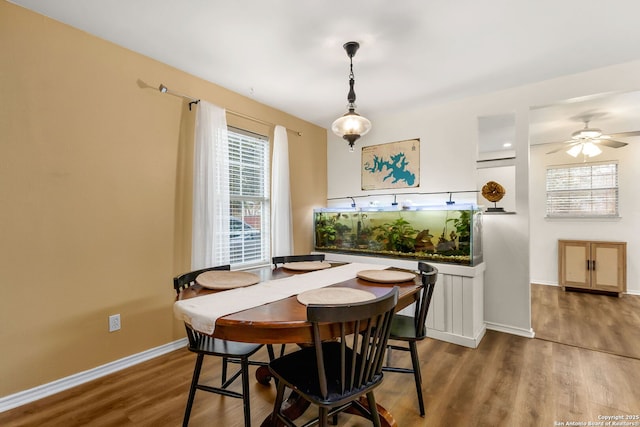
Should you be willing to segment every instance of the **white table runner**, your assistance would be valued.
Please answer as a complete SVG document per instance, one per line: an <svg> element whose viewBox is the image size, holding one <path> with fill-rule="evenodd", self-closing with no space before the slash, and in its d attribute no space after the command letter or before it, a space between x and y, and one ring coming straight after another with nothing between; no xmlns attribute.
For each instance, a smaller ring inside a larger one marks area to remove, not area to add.
<svg viewBox="0 0 640 427"><path fill-rule="evenodd" d="M360 263L353 263L345 265L302 274L293 275L285 278L269 280L252 286L234 289L174 302L174 313L177 318L190 324L195 330L207 334L213 334L217 318L271 302L290 297L308 290L320 288L355 278L358 272L362 270L381 270L390 267L383 265Z"/></svg>

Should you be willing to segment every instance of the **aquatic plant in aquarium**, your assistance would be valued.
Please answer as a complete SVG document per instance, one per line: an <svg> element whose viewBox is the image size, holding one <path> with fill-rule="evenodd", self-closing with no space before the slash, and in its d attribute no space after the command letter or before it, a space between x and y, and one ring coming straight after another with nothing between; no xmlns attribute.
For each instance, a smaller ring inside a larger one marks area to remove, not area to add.
<svg viewBox="0 0 640 427"><path fill-rule="evenodd" d="M413 207L409 209L353 209L327 208L314 210L314 246L316 251L345 253L422 260L473 266L482 262L482 211L473 205L460 205L458 206L437 206Z"/></svg>

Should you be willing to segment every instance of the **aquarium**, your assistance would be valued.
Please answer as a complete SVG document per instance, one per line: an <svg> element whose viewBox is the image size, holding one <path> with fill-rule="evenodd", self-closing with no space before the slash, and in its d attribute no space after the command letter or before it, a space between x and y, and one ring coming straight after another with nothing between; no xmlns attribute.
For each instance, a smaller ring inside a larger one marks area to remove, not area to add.
<svg viewBox="0 0 640 427"><path fill-rule="evenodd" d="M314 210L314 246L316 251L345 253L427 261L473 266L482 262L482 212L476 205L448 205L444 206L414 206L407 209L373 208L348 209L344 208L324 208Z"/></svg>

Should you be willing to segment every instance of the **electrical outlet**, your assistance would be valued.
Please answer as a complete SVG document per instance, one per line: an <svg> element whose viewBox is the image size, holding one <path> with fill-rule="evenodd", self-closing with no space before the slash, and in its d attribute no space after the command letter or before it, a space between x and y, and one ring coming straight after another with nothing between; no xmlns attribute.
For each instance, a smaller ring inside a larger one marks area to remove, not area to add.
<svg viewBox="0 0 640 427"><path fill-rule="evenodd" d="M109 318L109 332L113 332L119 330L120 330L121 327L120 314L116 314L114 315L110 315Z"/></svg>

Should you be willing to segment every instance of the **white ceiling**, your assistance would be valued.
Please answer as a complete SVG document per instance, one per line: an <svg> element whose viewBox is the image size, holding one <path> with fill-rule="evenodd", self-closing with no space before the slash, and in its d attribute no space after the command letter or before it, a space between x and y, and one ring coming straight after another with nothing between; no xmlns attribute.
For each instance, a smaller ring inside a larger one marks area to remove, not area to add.
<svg viewBox="0 0 640 427"><path fill-rule="evenodd" d="M595 94L578 98L563 100L551 105L537 106L532 106L529 115L529 143L532 145L561 143L571 140L571 134L583 128L588 120L590 128L598 128L605 134L611 134L634 131L640 131L640 90L629 92L615 92L603 94ZM515 155L514 146L504 147L505 143L515 143L515 116L511 114L478 117L479 152L486 154L482 157L489 158L493 157L500 158L502 153L495 152L510 151ZM636 136L614 138L624 142L640 142L640 137ZM549 147L550 151L558 145Z"/></svg>
<svg viewBox="0 0 640 427"><path fill-rule="evenodd" d="M406 0L395 2L380 0L321 1L249 0L54 0L10 0L15 3L309 121L328 129L333 120L345 112L349 60L341 45L350 40L360 41L361 47L354 59L358 112L370 118L406 107L434 103L479 94L640 58L640 1L631 0ZM178 92L183 90L166 80L159 82Z"/></svg>
<svg viewBox="0 0 640 427"><path fill-rule="evenodd" d="M579 130L585 126L585 120L589 122L589 128L600 128L605 134L635 131L640 131L640 91L598 94L563 101L553 105L532 107L530 114L530 143L534 145L569 140L572 132ZM628 142L630 138L635 141L637 137L626 137L624 138L615 138Z"/></svg>

